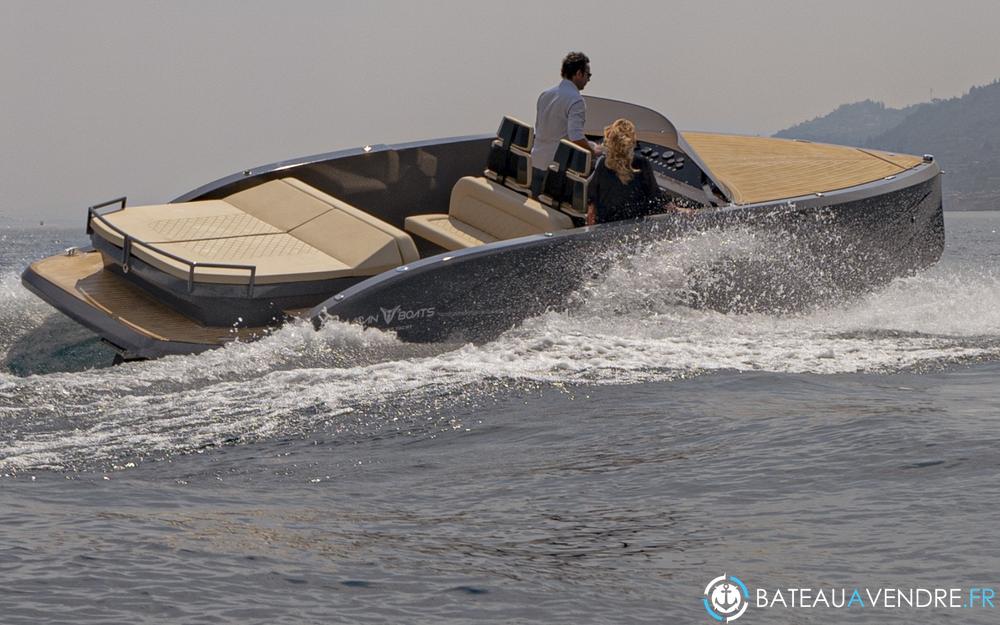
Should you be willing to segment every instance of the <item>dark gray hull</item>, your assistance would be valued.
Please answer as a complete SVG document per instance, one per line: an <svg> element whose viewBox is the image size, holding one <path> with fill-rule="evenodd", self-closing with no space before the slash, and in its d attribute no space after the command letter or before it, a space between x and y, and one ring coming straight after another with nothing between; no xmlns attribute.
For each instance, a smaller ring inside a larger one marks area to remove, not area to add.
<svg viewBox="0 0 1000 625"><path fill-rule="evenodd" d="M309 313L317 324L330 317L396 332L406 341L489 340L527 318L565 306L584 281L600 274L606 266L654 241L677 239L700 232L745 229L768 235L782 247L767 254L750 258L720 258L692 273L688 291L691 305L728 310L797 310L865 292L936 263L944 248L944 232L939 169L933 164L894 179L843 192L774 205L736 207L704 211L693 217L668 214L631 222L620 222L531 237L438 255L364 281L338 294Z"/></svg>

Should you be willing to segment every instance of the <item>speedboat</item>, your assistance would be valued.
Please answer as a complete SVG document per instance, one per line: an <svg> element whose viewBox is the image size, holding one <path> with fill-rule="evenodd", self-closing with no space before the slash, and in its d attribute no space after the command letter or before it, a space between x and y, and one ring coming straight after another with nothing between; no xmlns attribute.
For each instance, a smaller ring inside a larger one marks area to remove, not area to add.
<svg viewBox="0 0 1000 625"><path fill-rule="evenodd" d="M678 131L666 117L644 106L586 95L588 137L599 141L605 125L623 116L638 127L638 150L650 160L664 197L696 208L692 214L667 211L640 219L584 226L587 181L593 165L590 153L564 140L553 163L544 164L543 192L537 199L530 197L532 127L506 116L496 133L391 145L371 145L247 169L194 190L164 205L132 206L122 197L87 208L86 226L92 245L33 262L22 275L25 287L98 335L127 360L191 353L261 336L292 317L319 323L332 318L392 331L405 341L487 341L529 317L564 306L583 281L594 275L608 252L720 228L740 227L795 234L785 256L794 264L807 256L820 268L809 278L848 291L869 289L937 262L944 246L940 169L931 155L917 156L775 138Z"/></svg>

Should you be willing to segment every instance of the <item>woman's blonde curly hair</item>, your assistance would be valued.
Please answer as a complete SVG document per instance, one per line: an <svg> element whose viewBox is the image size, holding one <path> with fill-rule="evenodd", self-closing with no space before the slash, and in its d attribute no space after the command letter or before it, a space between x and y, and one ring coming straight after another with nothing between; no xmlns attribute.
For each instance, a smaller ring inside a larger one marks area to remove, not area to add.
<svg viewBox="0 0 1000 625"><path fill-rule="evenodd" d="M630 182L637 171L631 167L637 140L635 124L626 119L618 119L604 129L604 139L605 165L614 172L623 184Z"/></svg>

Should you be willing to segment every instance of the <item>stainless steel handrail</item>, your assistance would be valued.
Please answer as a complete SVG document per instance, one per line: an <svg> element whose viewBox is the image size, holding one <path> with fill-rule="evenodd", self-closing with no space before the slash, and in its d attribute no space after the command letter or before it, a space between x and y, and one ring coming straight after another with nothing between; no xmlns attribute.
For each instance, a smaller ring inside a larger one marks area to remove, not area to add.
<svg viewBox="0 0 1000 625"><path fill-rule="evenodd" d="M121 197L89 207L85 231L88 236L93 233L91 222L94 216L98 215L97 210L115 204L120 204L120 207L114 211L108 211L111 212L116 212L125 208L127 199L126 195ZM113 228L109 223L102 219L102 222Z"/></svg>
<svg viewBox="0 0 1000 625"><path fill-rule="evenodd" d="M104 216L125 209L126 198L122 197L89 207L86 234L93 234L92 220L96 219L108 228L120 235L123 239L121 264L124 274L130 271L129 262L132 256L132 249L136 244L151 252L174 260L187 266L188 270L187 287L189 293L193 292L196 277L196 269L201 268L211 268L228 269L248 271L249 275L247 298L253 298L257 269L254 265L192 261L162 249L154 245L137 238L127 233L107 220ZM119 208L102 214L98 210L116 204L120 204Z"/></svg>

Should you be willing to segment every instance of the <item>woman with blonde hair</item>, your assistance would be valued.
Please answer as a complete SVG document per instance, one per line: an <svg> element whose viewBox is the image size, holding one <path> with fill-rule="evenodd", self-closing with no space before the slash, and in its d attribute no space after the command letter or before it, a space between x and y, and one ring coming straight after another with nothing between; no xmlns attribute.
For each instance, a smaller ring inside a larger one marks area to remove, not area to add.
<svg viewBox="0 0 1000 625"><path fill-rule="evenodd" d="M604 129L603 156L596 165L588 187L588 208L586 221L588 225L624 219L636 218L660 211L661 196L649 161L635 152L636 142L636 129L633 123L626 119L618 119Z"/></svg>

